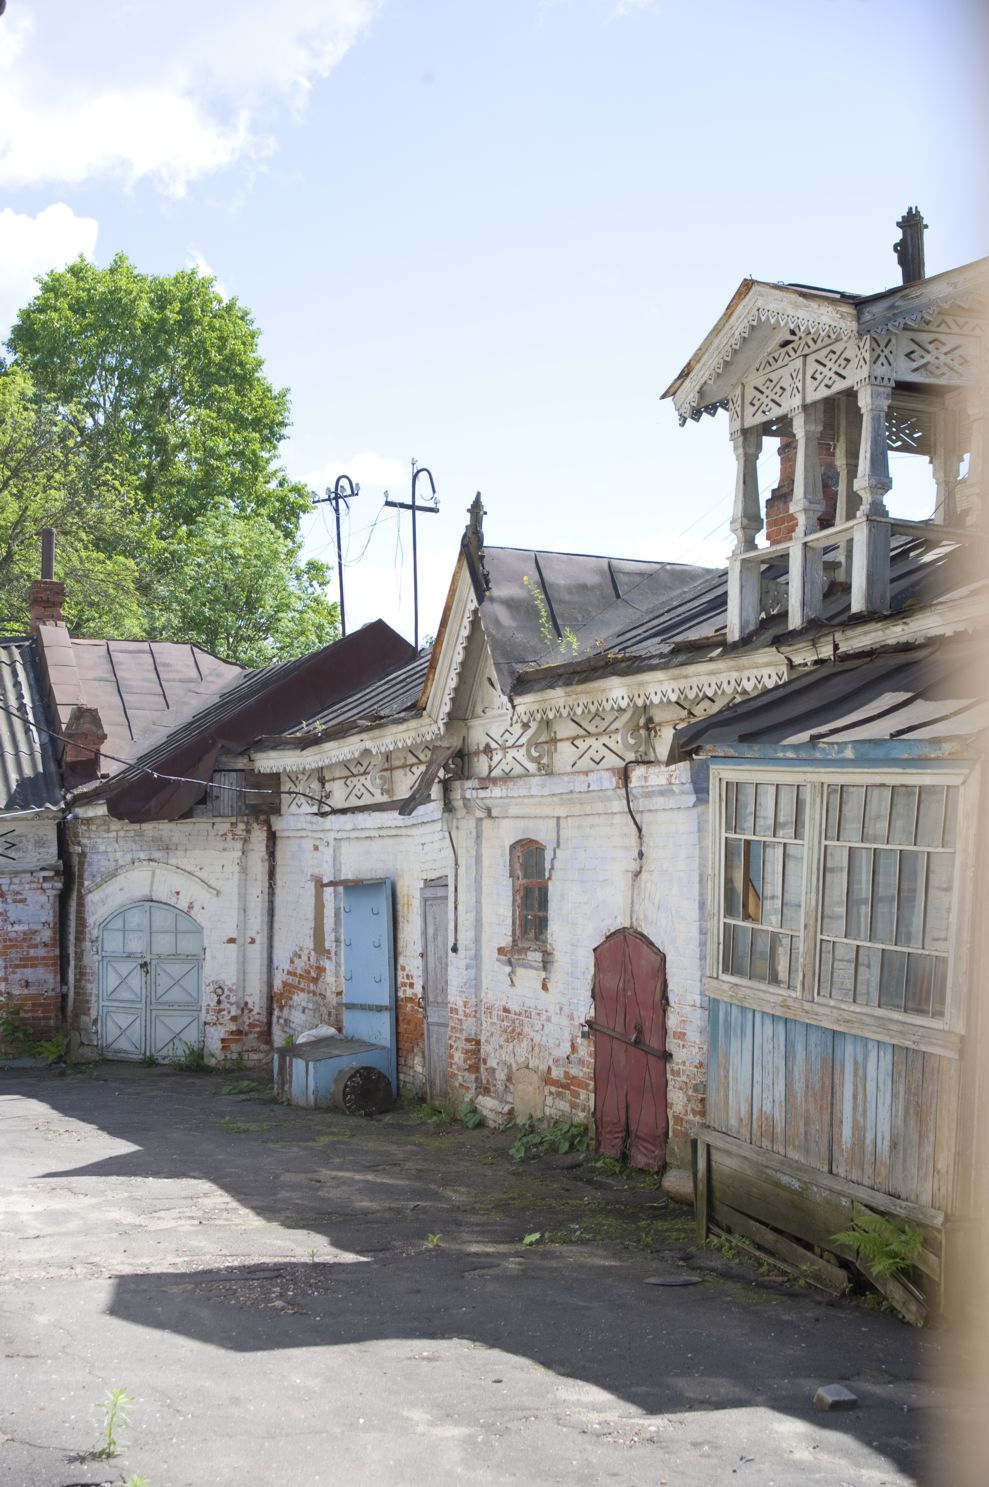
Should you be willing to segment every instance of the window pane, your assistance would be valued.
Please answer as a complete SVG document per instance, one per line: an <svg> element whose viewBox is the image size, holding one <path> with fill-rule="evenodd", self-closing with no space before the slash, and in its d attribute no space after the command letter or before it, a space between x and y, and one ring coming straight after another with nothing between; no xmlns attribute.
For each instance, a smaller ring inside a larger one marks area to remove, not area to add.
<svg viewBox="0 0 989 1487"><path fill-rule="evenodd" d="M778 785L776 792L776 836L783 838L790 838L794 836L796 820L796 788L792 785Z"/></svg>
<svg viewBox="0 0 989 1487"><path fill-rule="evenodd" d="M799 930L801 926L801 919L803 888L803 846L799 844L789 844L784 847L784 870L782 922L784 928Z"/></svg>
<svg viewBox="0 0 989 1487"><path fill-rule="evenodd" d="M762 918L762 843L754 840L744 842L743 918L759 924Z"/></svg>
<svg viewBox="0 0 989 1487"><path fill-rule="evenodd" d="M880 1006L887 1010L902 1011L904 1006L906 967L907 956L903 951L883 950L882 955L880 978Z"/></svg>
<svg viewBox="0 0 989 1487"><path fill-rule="evenodd" d="M722 972L728 974L732 973L732 943L734 927L730 922L726 922L723 927Z"/></svg>
<svg viewBox="0 0 989 1487"><path fill-rule="evenodd" d="M797 804L795 834L796 838L802 840L805 835L805 826L807 795L807 787L801 784L797 789Z"/></svg>
<svg viewBox="0 0 989 1487"><path fill-rule="evenodd" d="M838 814L840 799L840 787L832 785L827 787L827 800L825 836L827 840L836 840L838 835Z"/></svg>
<svg viewBox="0 0 989 1487"><path fill-rule="evenodd" d="M738 838L727 838L725 844L724 897L724 913L729 918L741 918L743 857L743 844Z"/></svg>
<svg viewBox="0 0 989 1487"><path fill-rule="evenodd" d="M873 854L873 889L871 938L884 944L892 944L895 939L897 874L898 855L897 851L878 849Z"/></svg>
<svg viewBox="0 0 989 1487"><path fill-rule="evenodd" d="M728 781L725 787L725 831L732 832L735 828L735 793L736 787L734 781Z"/></svg>
<svg viewBox="0 0 989 1487"><path fill-rule="evenodd" d="M526 880L541 879L545 877L545 852L542 847L535 846L525 848L521 854L521 877Z"/></svg>
<svg viewBox="0 0 989 1487"><path fill-rule="evenodd" d="M771 784L764 784L760 783L756 787L755 820L755 833L760 836L772 836L774 828L775 806L775 786Z"/></svg>
<svg viewBox="0 0 989 1487"><path fill-rule="evenodd" d="M749 975L749 958L751 931L747 926L735 925L733 934L731 970L733 974L747 979Z"/></svg>
<svg viewBox="0 0 989 1487"><path fill-rule="evenodd" d="M789 983L790 936L783 934L775 933L771 935L770 953L769 980L771 984L782 987L787 987Z"/></svg>
<svg viewBox="0 0 989 1487"><path fill-rule="evenodd" d="M839 839L846 842L860 843L862 836L865 798L865 786L842 786L839 813Z"/></svg>
<svg viewBox="0 0 989 1487"><path fill-rule="evenodd" d="M923 942L924 892L926 854L905 850L899 854L899 882L897 920L895 941L897 945L921 946Z"/></svg>
<svg viewBox="0 0 989 1487"><path fill-rule="evenodd" d="M916 840L916 845L924 847L937 847L941 844L945 801L945 788L941 786L924 786L919 788L919 801Z"/></svg>
<svg viewBox="0 0 989 1487"><path fill-rule="evenodd" d="M868 843L881 844L886 843L891 800L890 786L882 785L869 785L866 789L865 813L863 831L863 840Z"/></svg>
<svg viewBox="0 0 989 1487"><path fill-rule="evenodd" d="M905 1007L905 1012L930 1016L933 997L933 957L912 953L908 958Z"/></svg>
<svg viewBox="0 0 989 1487"><path fill-rule="evenodd" d="M824 856L824 875L821 924L822 934L840 936L845 934L845 905L847 885L849 848L827 845Z"/></svg>
<svg viewBox="0 0 989 1487"><path fill-rule="evenodd" d="M865 848L850 848L848 856L848 884L845 934L851 938L862 940L870 939L870 929L872 885L872 852Z"/></svg>
<svg viewBox="0 0 989 1487"><path fill-rule="evenodd" d="M944 829L942 846L953 848L956 844L956 827L959 791L957 787L949 787L947 792Z"/></svg>
<svg viewBox="0 0 989 1487"><path fill-rule="evenodd" d="M925 923L923 943L926 948L933 950L947 951L950 908L951 902L954 859L952 853L934 852L927 857L927 881Z"/></svg>
<svg viewBox="0 0 989 1487"><path fill-rule="evenodd" d="M780 927L782 914L783 844L775 842L768 842L763 845L763 866L762 923L776 927Z"/></svg>
<svg viewBox="0 0 989 1487"><path fill-rule="evenodd" d="M917 786L893 786L892 793L890 827L888 840L891 845L913 845L917 810Z"/></svg>
<svg viewBox="0 0 989 1487"><path fill-rule="evenodd" d="M736 799L735 828L738 833L744 835L751 835L754 827L754 802L755 788L752 782L739 782L736 787Z"/></svg>
<svg viewBox="0 0 989 1487"><path fill-rule="evenodd" d="M855 971L855 946L841 941L834 941L832 953L831 994L833 999L850 1001L853 999Z"/></svg>
<svg viewBox="0 0 989 1487"><path fill-rule="evenodd" d="M856 1003L871 1006L878 1006L879 1000L881 952L877 946L858 946L856 963L854 999Z"/></svg>
<svg viewBox="0 0 989 1487"><path fill-rule="evenodd" d="M833 953L833 942L829 940L822 940L820 948L820 958L818 983L820 995L830 997L831 993L831 976Z"/></svg>
<svg viewBox="0 0 989 1487"><path fill-rule="evenodd" d="M944 1018L946 1006L947 962L946 957L935 957L934 966L931 1015L935 1017Z"/></svg>
<svg viewBox="0 0 989 1487"><path fill-rule="evenodd" d="M769 931L762 929L756 929L752 931L750 977L754 980L765 983L769 981Z"/></svg>

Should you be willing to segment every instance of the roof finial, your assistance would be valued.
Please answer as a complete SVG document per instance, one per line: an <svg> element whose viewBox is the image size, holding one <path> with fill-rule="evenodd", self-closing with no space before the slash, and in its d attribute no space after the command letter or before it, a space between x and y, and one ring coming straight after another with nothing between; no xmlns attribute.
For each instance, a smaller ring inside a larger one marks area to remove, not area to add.
<svg viewBox="0 0 989 1487"><path fill-rule="evenodd" d="M469 521L462 543L463 550L468 559L477 596L479 601L483 598L483 593L490 589L490 578L485 564L484 553L483 519L485 512L482 504L481 493L477 492L469 508Z"/></svg>
<svg viewBox="0 0 989 1487"><path fill-rule="evenodd" d="M910 206L896 224L901 230L901 239L893 245L893 250L900 264L903 284L909 284L925 279L924 234L927 226L918 207Z"/></svg>

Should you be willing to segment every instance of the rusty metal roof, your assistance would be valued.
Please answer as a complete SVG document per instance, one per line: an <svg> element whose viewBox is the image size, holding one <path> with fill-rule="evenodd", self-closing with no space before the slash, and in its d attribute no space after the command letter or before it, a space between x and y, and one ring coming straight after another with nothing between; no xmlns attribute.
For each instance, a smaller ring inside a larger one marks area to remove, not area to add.
<svg viewBox="0 0 989 1487"><path fill-rule="evenodd" d="M336 734L345 734L359 728L367 730L415 713L430 661L428 653L399 666L371 684L349 694L333 705L309 716L294 727L277 736L266 737L262 740L266 748L289 747L297 749L303 741L307 746L324 740Z"/></svg>
<svg viewBox="0 0 989 1487"><path fill-rule="evenodd" d="M52 738L33 724L46 725L46 718L36 671L37 661L31 640L26 638L0 641L0 813L57 809L61 801L61 787Z"/></svg>
<svg viewBox="0 0 989 1487"><path fill-rule="evenodd" d="M784 684L677 729L671 759L680 759L701 749L710 754L735 744L752 746L846 744L871 741L922 742L972 739L989 729L989 701L985 694L982 649L966 638L857 660L831 662L809 668Z"/></svg>
<svg viewBox="0 0 989 1487"><path fill-rule="evenodd" d="M412 646L382 621L377 621L315 652L247 674L177 728L166 731L129 766L90 793L106 797L109 814L130 821L177 819L201 798L220 752L242 753L263 736L286 733L321 706L332 705L356 692L362 682L389 674L412 656Z"/></svg>

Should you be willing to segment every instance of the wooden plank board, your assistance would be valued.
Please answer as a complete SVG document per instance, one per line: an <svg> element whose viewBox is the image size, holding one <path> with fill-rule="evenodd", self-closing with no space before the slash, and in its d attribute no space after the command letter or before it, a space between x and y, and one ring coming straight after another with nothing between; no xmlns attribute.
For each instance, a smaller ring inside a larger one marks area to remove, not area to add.
<svg viewBox="0 0 989 1487"><path fill-rule="evenodd" d="M753 1029L754 1014L751 1009L733 1005L730 1009L728 1062L729 1074L729 1095L728 1130L743 1141L751 1141L752 1127Z"/></svg>
<svg viewBox="0 0 989 1487"><path fill-rule="evenodd" d="M723 1133L705 1127L700 1134L713 1151L724 1155L726 1160L733 1161L741 1172L759 1172L771 1169L786 1178L791 1176L798 1184L833 1192L844 1198L856 1199L866 1205L907 1219L923 1227L939 1231L946 1221L943 1212L883 1194L829 1174L810 1169L805 1165L781 1155L763 1153Z"/></svg>
<svg viewBox="0 0 989 1487"><path fill-rule="evenodd" d="M752 1080L751 1103L751 1142L758 1147L771 1146L771 1140L766 1140L766 1100L765 1089L767 1076L771 1081L771 1047L767 1066L766 1041L772 1039L772 1019L765 1012L752 1012Z"/></svg>
<svg viewBox="0 0 989 1487"><path fill-rule="evenodd" d="M874 1185L879 1191L888 1191L890 1167L890 1147L892 1127L893 1074L894 1048L891 1044L877 1043L876 1093L876 1135Z"/></svg>
<svg viewBox="0 0 989 1487"><path fill-rule="evenodd" d="M928 1205L932 1205L937 1120L940 1101L940 1078L942 1061L934 1054L924 1054L923 1059L922 1096L914 1117L917 1123L917 1149L914 1188L910 1196Z"/></svg>
<svg viewBox="0 0 989 1487"><path fill-rule="evenodd" d="M955 1183L957 1163L960 1068L955 1061L944 1061L940 1070L940 1089L934 1151L931 1204L949 1213L955 1208Z"/></svg>
<svg viewBox="0 0 989 1487"><path fill-rule="evenodd" d="M709 1039L707 1093L707 1118L709 1126L718 1130L724 1129L726 1118L726 1092L727 1024L730 1013L730 1005L712 999L709 1003L708 1033Z"/></svg>
<svg viewBox="0 0 989 1487"><path fill-rule="evenodd" d="M744 1235L762 1248L787 1262L795 1273L811 1272L808 1277L833 1293L842 1294L848 1287L848 1274L839 1265L827 1260L753 1219L724 1204L714 1204L713 1216L717 1222Z"/></svg>
<svg viewBox="0 0 989 1487"><path fill-rule="evenodd" d="M703 1245L706 1241L708 1230L709 1192L709 1147L701 1137L694 1142L695 1180L695 1205L696 1241L698 1245Z"/></svg>

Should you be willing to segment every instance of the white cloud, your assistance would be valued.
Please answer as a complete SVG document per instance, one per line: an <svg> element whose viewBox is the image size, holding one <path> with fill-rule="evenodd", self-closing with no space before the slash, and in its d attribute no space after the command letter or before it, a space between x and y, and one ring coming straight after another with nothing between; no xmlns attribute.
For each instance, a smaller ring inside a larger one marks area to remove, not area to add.
<svg viewBox="0 0 989 1487"><path fill-rule="evenodd" d="M96 176L112 176L130 184L149 178L163 193L180 197L193 180L246 158L259 159L273 151L272 114L279 106L301 111L314 84L328 75L372 21L384 0L258 0L213 0L189 13L133 0L105 0L96 8L70 0L21 0L21 9L7 13L0 29L0 81L5 99L0 118L0 186L16 187L51 182L77 183Z"/></svg>
<svg viewBox="0 0 989 1487"><path fill-rule="evenodd" d="M98 222L92 218L77 216L66 204L58 203L45 208L35 216L16 213L11 208L0 209L0 340L4 339L19 310L34 296L36 276L60 267L82 254L93 257L98 233Z"/></svg>
<svg viewBox="0 0 989 1487"><path fill-rule="evenodd" d="M213 268L200 250L193 248L188 251L185 265L187 269L195 269L200 276L212 279L214 291L224 299L229 299L231 292L225 283L217 277Z"/></svg>

